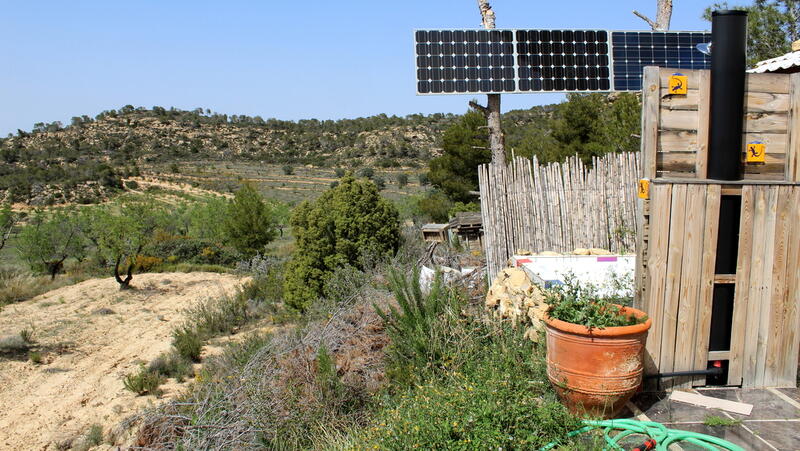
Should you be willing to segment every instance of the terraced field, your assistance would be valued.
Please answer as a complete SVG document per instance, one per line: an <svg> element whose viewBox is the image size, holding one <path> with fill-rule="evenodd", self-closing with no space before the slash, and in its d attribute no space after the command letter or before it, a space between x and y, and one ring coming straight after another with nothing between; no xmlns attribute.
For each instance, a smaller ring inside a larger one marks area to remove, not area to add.
<svg viewBox="0 0 800 451"><path fill-rule="evenodd" d="M159 174L154 178L177 185L187 185L195 188L222 193L230 193L239 187L242 182L246 181L254 184L264 196L292 204L303 200L316 198L338 178L335 169L314 167L292 166L292 174L286 174L283 166L253 163L229 162L199 162L195 163L183 163L177 167L178 173L173 168L161 167L147 168L145 172ZM412 168L394 168L388 169L374 168L375 176L383 178L386 184L382 194L390 199L396 200L409 195L420 194L425 188L419 185L419 175L426 169ZM407 174L409 183L401 188L398 184L399 174ZM341 168L346 171L352 168Z"/></svg>

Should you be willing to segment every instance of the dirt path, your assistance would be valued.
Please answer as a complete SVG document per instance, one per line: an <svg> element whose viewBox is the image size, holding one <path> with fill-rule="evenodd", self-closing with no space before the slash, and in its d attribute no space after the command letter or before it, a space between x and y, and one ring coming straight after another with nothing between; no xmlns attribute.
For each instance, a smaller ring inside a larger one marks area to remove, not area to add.
<svg viewBox="0 0 800 451"><path fill-rule="evenodd" d="M105 431L136 410L158 401L154 396L138 397L123 388L122 377L138 369L139 362L148 362L162 352L169 349L171 329L182 320L182 310L202 299L230 292L239 284L239 278L233 275L210 273L164 273L136 275L133 282L138 289L120 293L113 278L91 280L55 290L23 303L7 306L0 314L0 338L18 335L21 329L33 329L35 342L42 349L43 362L37 365L27 360L27 355L0 354L0 450L25 450L56 449L57 444L84 434L93 423L102 425ZM176 389L167 384L165 397L175 396Z"/></svg>

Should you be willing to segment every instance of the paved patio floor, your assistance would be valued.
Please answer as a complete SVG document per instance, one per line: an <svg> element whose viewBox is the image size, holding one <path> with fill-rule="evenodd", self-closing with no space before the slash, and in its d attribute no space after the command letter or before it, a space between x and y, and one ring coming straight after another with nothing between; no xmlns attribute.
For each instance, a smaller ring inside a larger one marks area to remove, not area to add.
<svg viewBox="0 0 800 451"><path fill-rule="evenodd" d="M717 388L691 390L693 392L708 396L752 404L753 408L752 413L747 416L670 400L668 393L641 393L634 398L622 415L626 417L659 422L669 428L703 433L722 438L750 450L800 450L800 389L792 388L757 389ZM708 426L704 424L710 415L742 422L729 426ZM680 445L683 450L700 449L689 445Z"/></svg>

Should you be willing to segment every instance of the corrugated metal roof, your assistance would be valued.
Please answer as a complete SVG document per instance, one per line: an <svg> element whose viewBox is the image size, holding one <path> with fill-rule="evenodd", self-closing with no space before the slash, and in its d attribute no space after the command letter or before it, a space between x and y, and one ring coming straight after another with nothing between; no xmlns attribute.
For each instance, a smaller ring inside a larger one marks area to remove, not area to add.
<svg viewBox="0 0 800 451"><path fill-rule="evenodd" d="M753 69L749 69L748 72L753 73L763 73L780 71L790 69L796 67L800 68L800 51L796 51L778 57L763 61L757 63Z"/></svg>

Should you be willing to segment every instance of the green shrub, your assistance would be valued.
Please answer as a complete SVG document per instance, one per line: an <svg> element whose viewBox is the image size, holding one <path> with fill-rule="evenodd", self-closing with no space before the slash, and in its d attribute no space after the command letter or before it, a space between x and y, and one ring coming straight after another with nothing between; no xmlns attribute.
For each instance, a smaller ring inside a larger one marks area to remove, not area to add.
<svg viewBox="0 0 800 451"><path fill-rule="evenodd" d="M475 311L464 314L469 307L464 296L457 291L444 287L437 277L427 294L422 293L417 271L409 278L394 274L391 279L398 307L387 312L378 309L385 322L391 341L387 354L391 394L381 398L369 425L346 439L362 449L537 449L554 440L565 439L567 433L580 427L579 420L571 415L558 401L547 379L543 347L534 345L524 335L524 331L488 321Z"/></svg>
<svg viewBox="0 0 800 451"><path fill-rule="evenodd" d="M195 362L199 362L204 340L196 328L186 325L184 325L173 331L173 340L172 344L178 355L188 360Z"/></svg>
<svg viewBox="0 0 800 451"><path fill-rule="evenodd" d="M149 363L147 368L149 372L153 372L162 376L174 378L179 381L183 381L184 378L192 376L194 372L191 360L179 354L176 349L171 352L163 354L161 354Z"/></svg>
<svg viewBox="0 0 800 451"><path fill-rule="evenodd" d="M147 394L159 396L161 392L158 387L164 382L164 378L157 373L148 370L142 365L137 373L129 374L124 377L123 380L124 387L140 396Z"/></svg>
<svg viewBox="0 0 800 451"><path fill-rule="evenodd" d="M282 171L284 175L293 175L294 173L294 169L292 166L288 165L284 165L283 167L282 165Z"/></svg>
<svg viewBox="0 0 800 451"><path fill-rule="evenodd" d="M397 176L397 184L399 188L401 188L405 187L408 183L408 175L404 173L402 173Z"/></svg>
<svg viewBox="0 0 800 451"><path fill-rule="evenodd" d="M425 196L419 199L418 206L420 212L428 217L433 221L443 223L449 221L449 212L453 207L453 203L444 193L437 191L431 191Z"/></svg>
<svg viewBox="0 0 800 451"><path fill-rule="evenodd" d="M237 191L234 198L229 204L224 225L224 230L228 240L239 252L248 257L263 251L266 245L275 239L277 235L276 219L270 207L252 185L246 184Z"/></svg>
<svg viewBox="0 0 800 451"><path fill-rule="evenodd" d="M315 299L323 294L324 279L336 268L348 265L363 269L362 256L367 255L384 256L394 254L400 245L399 215L395 207L380 196L374 183L347 175L336 188L328 190L314 202L305 201L293 210L291 223L296 240L296 246L292 259L287 266L284 293L286 305L301 311L306 310Z"/></svg>
<svg viewBox="0 0 800 451"><path fill-rule="evenodd" d="M38 364L42 363L43 359L41 352L37 351L29 351L28 356L29 360L34 364Z"/></svg>
<svg viewBox="0 0 800 451"><path fill-rule="evenodd" d="M463 300L458 292L444 286L439 275L435 278L427 293L423 294L419 280L420 270L415 268L410 278L395 271L391 273L390 279L391 287L400 309L390 305L389 311L384 311L376 305L375 309L384 321L391 343L388 349L388 372L393 379L405 382L409 382L422 375L424 371L434 370L442 365L449 349L450 343L444 333L448 335L449 323L458 316L459 307L463 304Z"/></svg>
<svg viewBox="0 0 800 451"><path fill-rule="evenodd" d="M124 183L126 189L127 188L129 190L135 190L139 188L139 184L134 180L129 180Z"/></svg>

